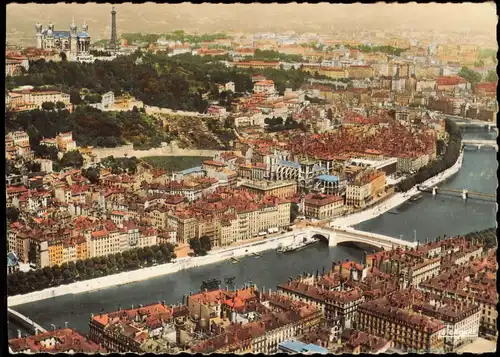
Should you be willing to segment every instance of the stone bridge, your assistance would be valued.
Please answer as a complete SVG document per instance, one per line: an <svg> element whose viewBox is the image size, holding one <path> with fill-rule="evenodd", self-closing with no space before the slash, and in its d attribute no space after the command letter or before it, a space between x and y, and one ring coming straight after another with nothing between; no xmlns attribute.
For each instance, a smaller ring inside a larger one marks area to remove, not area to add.
<svg viewBox="0 0 500 357"><path fill-rule="evenodd" d="M7 309L8 311L8 315L9 319L14 320L18 322L23 326L33 331L34 332L38 332L42 333L47 331L41 326L27 317L16 311L8 307Z"/></svg>
<svg viewBox="0 0 500 357"><path fill-rule="evenodd" d="M345 228L335 227L307 227L304 233L307 233L308 238L317 237L326 239L329 243L329 246L335 246L340 243L349 242L366 244L381 249L388 250L399 247L404 248L416 247L417 243L374 233L362 231L349 227Z"/></svg>

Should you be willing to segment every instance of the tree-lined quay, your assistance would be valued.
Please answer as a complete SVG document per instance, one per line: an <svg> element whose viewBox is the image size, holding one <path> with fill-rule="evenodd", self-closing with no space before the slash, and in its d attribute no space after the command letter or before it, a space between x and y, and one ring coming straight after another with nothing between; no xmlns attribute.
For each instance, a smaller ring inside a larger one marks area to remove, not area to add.
<svg viewBox="0 0 500 357"><path fill-rule="evenodd" d="M58 265L30 271L26 272L18 271L8 276L7 287L7 295L12 296L20 294L27 294L34 291L38 291L57 286L71 284L80 281L102 277L127 271L131 271L156 265L168 263L175 259L174 246L168 243L142 248L137 248L115 254L82 260L72 261Z"/></svg>

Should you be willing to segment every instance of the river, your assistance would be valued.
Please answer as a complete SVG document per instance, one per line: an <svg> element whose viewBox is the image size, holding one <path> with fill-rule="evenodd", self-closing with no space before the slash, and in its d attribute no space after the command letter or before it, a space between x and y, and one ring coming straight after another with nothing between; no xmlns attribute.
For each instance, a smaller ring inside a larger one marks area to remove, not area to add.
<svg viewBox="0 0 500 357"><path fill-rule="evenodd" d="M168 304L173 304L182 300L182 295L198 289L203 281L217 276L225 286L224 279L233 276L238 287L251 280L260 287L275 288L277 284L284 282L291 276L295 276L304 271L312 273L323 268L328 269L333 261L348 259L361 259L362 251L353 247L344 246L330 247L323 243L319 243L304 250L288 254L279 254L273 251L264 252L261 258L249 257L242 258L239 263L224 262L183 271L168 275L126 285L77 295L68 295L18 306L14 308L48 329L52 324L63 327L66 321L70 327L87 334L90 314L117 310L119 306L126 309L132 305L152 303L163 299ZM414 203L406 203L398 207L399 214L385 214L372 220L359 224L355 228L397 237L402 234L405 239L413 240L413 231L417 230L417 238L423 242L426 237L433 238L438 235L450 235L494 227L496 223L496 203L471 199L465 202L460 197L442 196L433 197L426 194L422 199ZM471 191L495 194L497 185L496 171L497 167L496 151L485 148L480 151L466 151L462 168L455 176L438 186L461 189L466 187ZM490 139L495 138L497 134L484 132L465 133L464 138L475 138ZM16 337L18 327L11 323L9 327L9 337Z"/></svg>

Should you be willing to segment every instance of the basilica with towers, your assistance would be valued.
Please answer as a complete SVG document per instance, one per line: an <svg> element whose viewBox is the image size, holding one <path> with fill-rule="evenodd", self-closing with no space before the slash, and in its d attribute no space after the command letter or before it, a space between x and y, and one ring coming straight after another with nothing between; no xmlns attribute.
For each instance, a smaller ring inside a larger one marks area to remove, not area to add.
<svg viewBox="0 0 500 357"><path fill-rule="evenodd" d="M69 31L62 30L60 31L54 29L54 25L51 23L48 24L47 28L43 29L41 24L37 23L35 26L36 32L36 47L40 49L55 50L63 52L68 56L72 57L87 54L90 49L90 37L88 33L88 26L84 23L79 31L77 27L74 22L69 27Z"/></svg>

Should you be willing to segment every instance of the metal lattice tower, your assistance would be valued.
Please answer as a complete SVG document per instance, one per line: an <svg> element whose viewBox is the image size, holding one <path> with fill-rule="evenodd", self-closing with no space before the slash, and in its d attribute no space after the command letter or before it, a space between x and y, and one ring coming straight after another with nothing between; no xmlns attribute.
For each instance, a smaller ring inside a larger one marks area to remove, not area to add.
<svg viewBox="0 0 500 357"><path fill-rule="evenodd" d="M113 5L111 13L112 17L111 30L111 36L109 44L109 48L113 50L116 50L118 46L117 45L117 41L116 22L116 13L115 8Z"/></svg>

